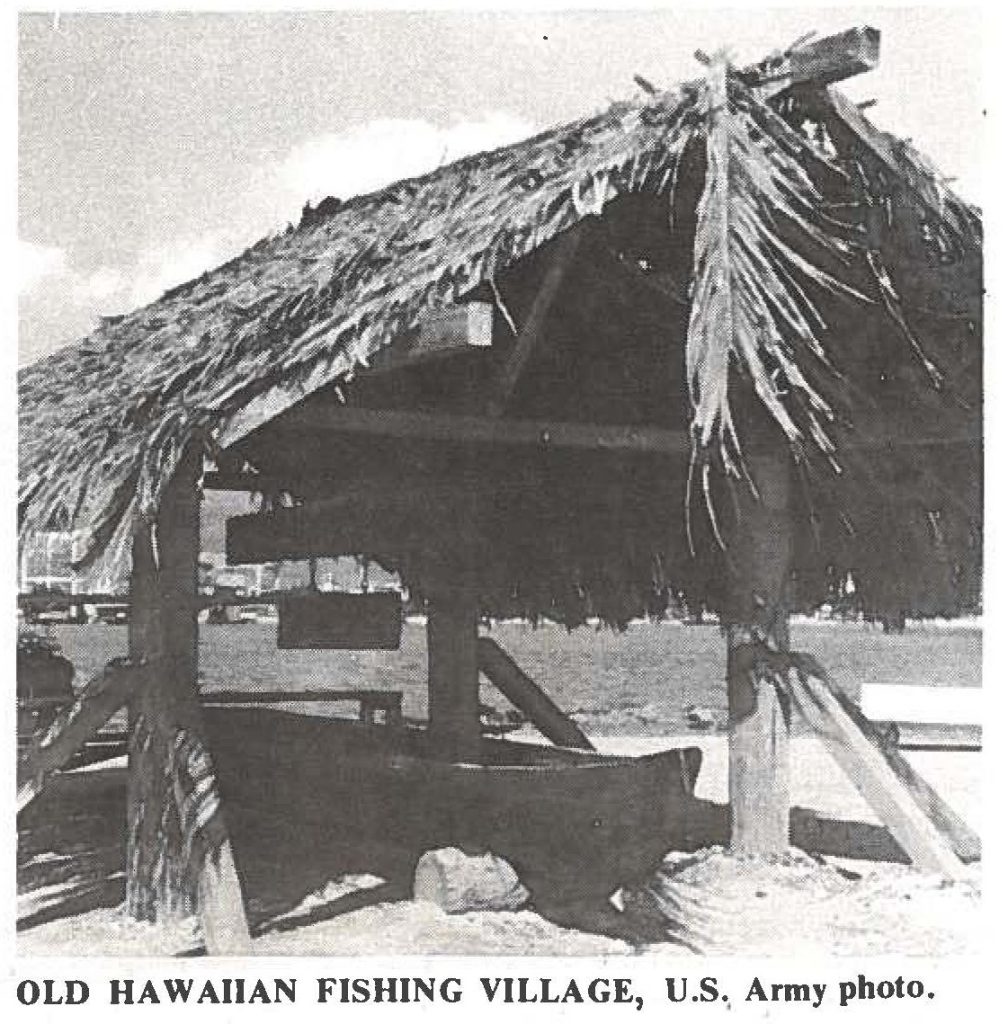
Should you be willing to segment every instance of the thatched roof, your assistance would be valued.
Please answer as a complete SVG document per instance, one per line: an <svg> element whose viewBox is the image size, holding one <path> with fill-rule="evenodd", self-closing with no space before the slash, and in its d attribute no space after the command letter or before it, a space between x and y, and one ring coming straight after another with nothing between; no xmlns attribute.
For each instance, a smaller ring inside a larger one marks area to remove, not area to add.
<svg viewBox="0 0 1008 1024"><path fill-rule="evenodd" d="M19 372L19 478L25 530L37 529L65 517L75 529L91 530L102 547L122 522L115 541L121 546L133 517L151 514L185 440L198 432L209 439L250 403L280 381L293 391L300 380L306 392L344 375L431 308L447 305L622 192L665 189L683 142L682 123L690 108L687 97L675 96L647 105L617 104L601 115L555 129L516 145L467 158L428 174L346 202L328 216L306 217L296 229L264 239L236 258Z"/></svg>
<svg viewBox="0 0 1008 1024"><path fill-rule="evenodd" d="M791 443L797 461L824 464L828 476L856 465L857 445L844 452L854 416L871 415L866 434L900 430L866 370L863 344L852 364L837 324L856 321L858 306L886 317L891 334L903 338L900 358L912 431L925 421L936 437L979 436L980 220L911 146L878 133L888 148L882 159L837 117L825 91L803 104L765 102L729 69L644 101L616 104L600 114L372 193L307 212L297 227L264 239L233 260L19 372L19 483L22 536L57 524L88 536L89 560L107 580L128 565L129 537L139 522L151 519L182 450L193 439L230 445L304 396L345 377L429 310L458 301L622 194L649 194L674 204L685 152L700 147L705 179L697 212L691 319L683 353L687 393L669 398L681 408L680 421L692 427L698 471L745 475L744 440L734 410L740 381ZM968 547L979 564L979 500L966 512L956 558ZM960 460L946 490L958 490L968 462L979 495L979 460ZM945 510L941 471L925 511ZM855 476L826 479L824 494Z"/></svg>

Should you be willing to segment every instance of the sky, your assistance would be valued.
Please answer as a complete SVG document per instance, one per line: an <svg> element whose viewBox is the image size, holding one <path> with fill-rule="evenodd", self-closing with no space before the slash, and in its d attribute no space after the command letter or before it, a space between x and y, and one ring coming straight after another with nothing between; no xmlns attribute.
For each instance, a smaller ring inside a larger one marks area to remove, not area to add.
<svg viewBox="0 0 1008 1024"><path fill-rule="evenodd" d="M431 12L54 14L21 14L18 25L18 359L24 365L87 333L101 316L128 312L229 258L262 236L298 220L303 202L331 195L346 198L472 152L507 143L635 94L634 74L666 86L702 72L693 51L728 46L737 64L753 61L815 29L822 35L867 23L882 30L881 67L844 84L851 98L878 100L868 116L928 153L968 199L983 202L984 118L981 67L985 28L977 11L960 8L714 11L669 9L605 12Z"/></svg>

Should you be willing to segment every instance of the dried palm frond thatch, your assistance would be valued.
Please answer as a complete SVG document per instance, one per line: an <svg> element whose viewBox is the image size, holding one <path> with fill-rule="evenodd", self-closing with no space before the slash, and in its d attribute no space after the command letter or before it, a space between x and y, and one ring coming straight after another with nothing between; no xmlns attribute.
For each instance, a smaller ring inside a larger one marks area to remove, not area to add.
<svg viewBox="0 0 1008 1024"><path fill-rule="evenodd" d="M195 440L211 452L237 441L311 393L350 378L393 338L417 326L424 314L485 289L502 303L498 280L560 234L633 194L669 206L674 237L685 217L692 263L678 279L690 283L688 327L665 334L684 386L667 421L689 427L694 448L685 490L686 528L694 470L698 472L715 541L720 539L713 476L753 489L745 465L754 408L790 446L803 480L817 467L807 500L827 567L835 576L849 570L878 605L900 602L880 582L890 568L909 590L927 589L930 569L911 579L906 566L939 565L944 575L978 580L980 471L977 447L954 447L980 431L981 233L979 213L957 197L912 147L877 132L833 90L777 105L759 98L723 57L710 63L706 79L630 103L363 196L309 210L297 226L262 240L233 260L19 372L19 514L21 537L57 526L85 536L83 562L102 586L123 580L136 525L152 519L184 449ZM550 552L535 551L520 587L513 582L516 545L500 567L500 591L524 613L576 621L606 602L637 609L644 593L669 581L649 577L656 551L644 500L634 514L642 529L626 553L610 548L591 564L579 556L574 532L566 567L549 560L566 546L553 538ZM896 446L899 434L925 430L950 446ZM655 487L655 507L683 498L676 485ZM666 569L678 557L665 548Z"/></svg>
<svg viewBox="0 0 1008 1024"><path fill-rule="evenodd" d="M85 565L102 556L96 580L122 573L134 524L151 513L186 441L225 435L229 441L324 384L347 377L397 334L414 326L424 311L450 304L623 193L666 190L687 135L683 130L694 96L686 90L645 105L615 104L607 111L506 148L469 157L434 172L346 202L328 218L306 217L298 228L264 239L235 259L113 323L106 322L86 339L22 370L19 375L19 464L26 497L20 521L22 536L58 524L87 534ZM258 399L264 411L249 414Z"/></svg>

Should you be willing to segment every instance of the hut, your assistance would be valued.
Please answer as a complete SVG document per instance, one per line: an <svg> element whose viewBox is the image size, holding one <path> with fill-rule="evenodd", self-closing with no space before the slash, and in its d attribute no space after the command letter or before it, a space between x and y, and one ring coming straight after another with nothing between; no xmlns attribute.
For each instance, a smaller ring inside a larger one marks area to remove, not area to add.
<svg viewBox="0 0 1008 1024"><path fill-rule="evenodd" d="M518 615L576 626L593 617L617 628L676 599L718 612L726 634L733 846L771 855L788 844L786 745L792 701L786 613L822 599L827 579L853 579L867 615L891 620L976 606L981 565L982 245L980 216L910 143L878 130L835 84L877 64L879 33L866 28L803 43L745 68L701 53L698 78L666 91L642 82L640 97L494 152L481 153L363 196L306 206L299 223L19 373L20 542L57 528L84 538L80 567L97 590L130 582L130 659L98 685L99 704L128 703L131 717L128 898L132 914L150 919L200 907L209 949L240 947L245 923L196 693L196 592L200 488L248 489L264 495L262 512L229 525L229 560L243 562L358 554L397 574L428 608L430 729L447 758L470 758L478 739L478 625L482 616ZM800 710L824 712L803 690Z"/></svg>

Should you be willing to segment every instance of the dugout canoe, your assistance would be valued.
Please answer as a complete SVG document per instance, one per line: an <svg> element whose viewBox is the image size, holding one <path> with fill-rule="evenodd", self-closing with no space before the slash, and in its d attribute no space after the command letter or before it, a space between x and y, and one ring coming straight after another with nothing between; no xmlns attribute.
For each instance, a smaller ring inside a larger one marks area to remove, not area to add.
<svg viewBox="0 0 1008 1024"><path fill-rule="evenodd" d="M362 870L390 877L409 878L421 852L451 845L473 852L491 850L509 860L535 896L556 899L603 896L650 873L670 849L688 848L698 806L693 794L702 754L693 746L633 758L484 737L478 763L455 763L436 758L424 730L407 727L383 727L264 708L209 707L203 712L229 826L241 862L270 860L278 869L290 856L317 860L321 877Z"/></svg>

